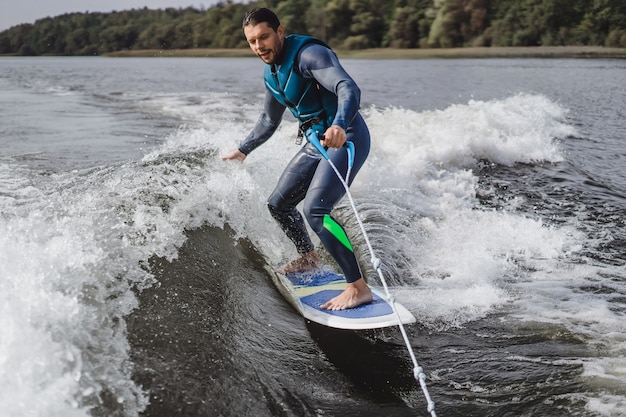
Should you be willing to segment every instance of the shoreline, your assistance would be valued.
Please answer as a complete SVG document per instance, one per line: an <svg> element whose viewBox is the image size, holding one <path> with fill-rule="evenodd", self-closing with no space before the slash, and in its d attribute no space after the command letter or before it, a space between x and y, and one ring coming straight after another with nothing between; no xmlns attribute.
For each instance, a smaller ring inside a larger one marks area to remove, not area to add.
<svg viewBox="0 0 626 417"><path fill-rule="evenodd" d="M418 59L441 58L605 58L626 59L626 48L611 48L599 46L540 46L536 47L476 47L454 48L431 48L401 49L383 48L359 50L336 50L340 58L369 59ZM217 57L255 57L249 49L218 49L199 48L195 49L163 50L129 50L108 53L101 55L107 57L202 57L206 58Z"/></svg>

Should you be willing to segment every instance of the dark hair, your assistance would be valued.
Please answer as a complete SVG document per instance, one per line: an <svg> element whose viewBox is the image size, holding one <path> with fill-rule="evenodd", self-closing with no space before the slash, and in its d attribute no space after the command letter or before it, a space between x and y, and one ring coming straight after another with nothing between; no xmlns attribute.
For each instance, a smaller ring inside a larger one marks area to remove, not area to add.
<svg viewBox="0 0 626 417"><path fill-rule="evenodd" d="M254 8L246 13L243 19L242 28L244 28L251 25L254 26L261 23L266 22L269 27L276 31L280 25L280 22L276 14L270 10L266 8Z"/></svg>

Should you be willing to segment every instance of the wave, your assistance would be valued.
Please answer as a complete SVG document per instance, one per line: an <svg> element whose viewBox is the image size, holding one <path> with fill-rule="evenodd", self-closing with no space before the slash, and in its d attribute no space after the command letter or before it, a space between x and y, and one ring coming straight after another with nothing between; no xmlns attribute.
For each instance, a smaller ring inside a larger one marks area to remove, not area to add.
<svg viewBox="0 0 626 417"><path fill-rule="evenodd" d="M138 415L147 405L147 394L133 381L125 319L138 306L136 292L156 284L150 259L175 260L190 231L205 226L231 229L233 244L244 238L252 243L270 263L279 263L296 255L266 212L265 202L281 169L298 147L293 142L296 123L284 121L272 141L251 154L243 164L222 162L218 156L236 145L251 127L248 110L235 118L214 112L208 118L202 109L206 99L192 100L163 95L146 101L143 106L189 120L160 146L137 161L40 177L11 161L0 163L0 271L1 327L4 335L0 342L0 401L9 415L42 414L52 416L87 415L96 408L128 416ZM353 186L354 196L375 248L379 251L399 299L415 313L423 325L435 330L453 328L483 317L520 298L519 290L536 282L548 283L579 248L583 236L572 227L547 225L542 219L529 217L514 211L482 206L476 190L481 186L478 171L485 165L560 163L564 156L558 142L576 133L566 120L566 110L541 95L517 95L506 99L455 105L440 111L416 112L400 108L370 108L363 111L374 138L371 156ZM337 209L358 247L360 239L347 205ZM548 319L548 304L537 315ZM520 304L519 315L529 308L530 302ZM367 270L367 254L359 253Z"/></svg>

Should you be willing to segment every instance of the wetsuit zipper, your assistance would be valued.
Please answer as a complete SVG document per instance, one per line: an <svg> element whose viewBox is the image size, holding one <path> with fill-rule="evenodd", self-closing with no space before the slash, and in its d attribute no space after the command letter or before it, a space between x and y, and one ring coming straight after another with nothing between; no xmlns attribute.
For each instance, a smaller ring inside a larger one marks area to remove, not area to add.
<svg viewBox="0 0 626 417"><path fill-rule="evenodd" d="M277 70L275 65L272 66L272 71L271 71L276 83L277 88L278 86L278 91L283 99L283 100L287 105L289 107L293 109L297 112L298 116L297 118L300 122L301 121L299 115L300 115L299 111L294 103L291 102L287 97L277 75Z"/></svg>

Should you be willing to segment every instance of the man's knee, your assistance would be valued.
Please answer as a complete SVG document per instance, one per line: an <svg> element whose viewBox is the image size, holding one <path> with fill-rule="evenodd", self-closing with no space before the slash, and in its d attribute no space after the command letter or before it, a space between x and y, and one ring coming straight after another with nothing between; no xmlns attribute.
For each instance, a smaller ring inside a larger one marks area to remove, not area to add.
<svg viewBox="0 0 626 417"><path fill-rule="evenodd" d="M270 213L273 218L278 219L284 216L286 212L283 208L274 201L268 200L267 205L267 207Z"/></svg>
<svg viewBox="0 0 626 417"><path fill-rule="evenodd" d="M329 213L327 209L318 207L308 203L306 199L303 208L303 212L306 219L309 225L313 231L317 234L319 234L323 228L323 220L325 215Z"/></svg>
<svg viewBox="0 0 626 417"><path fill-rule="evenodd" d="M267 205L268 209L272 215L283 212L288 211L288 207L286 207L284 200L279 193L273 192L269 197L267 201Z"/></svg>

